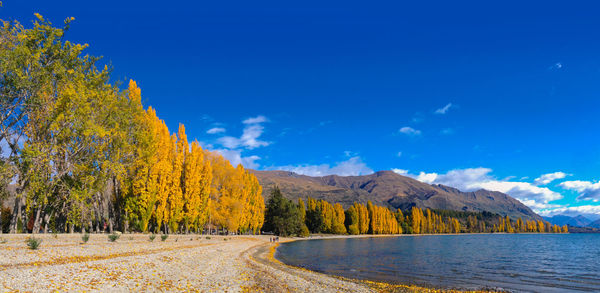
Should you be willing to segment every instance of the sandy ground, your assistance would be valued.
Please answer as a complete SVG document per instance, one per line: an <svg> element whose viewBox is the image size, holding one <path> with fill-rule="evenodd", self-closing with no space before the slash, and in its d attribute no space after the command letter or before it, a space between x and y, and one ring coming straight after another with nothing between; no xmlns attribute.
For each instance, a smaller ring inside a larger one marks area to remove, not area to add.
<svg viewBox="0 0 600 293"><path fill-rule="evenodd" d="M373 290L369 286L283 265L271 257L276 244L269 243L269 236L235 236L231 237L215 236L210 237L195 235L171 235L164 243L158 235L152 243L147 235L139 234L132 235L124 234L115 242L109 242L106 234L90 234L90 241L83 245L80 234L36 235L43 240L38 250L29 250L25 242L29 235L5 235L0 235L0 291L33 292L64 291L75 292L104 291L116 292L147 291L262 292L368 292Z"/></svg>
<svg viewBox="0 0 600 293"><path fill-rule="evenodd" d="M43 241L37 251L28 249L25 241L30 235L5 235L0 235L0 292L7 292L211 292L441 292L436 290L407 286L359 281L330 276L283 264L272 257L277 245L269 242L269 236L227 236L171 235L163 242L159 234L152 242L145 234L124 234L115 242L109 242L107 234L90 234L90 240L83 245L80 234L35 235ZM281 238L281 242L294 240Z"/></svg>

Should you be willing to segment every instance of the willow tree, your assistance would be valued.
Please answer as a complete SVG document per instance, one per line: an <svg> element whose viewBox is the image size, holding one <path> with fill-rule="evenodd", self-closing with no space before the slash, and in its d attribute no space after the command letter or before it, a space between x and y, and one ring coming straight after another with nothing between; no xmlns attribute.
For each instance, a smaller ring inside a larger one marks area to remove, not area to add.
<svg viewBox="0 0 600 293"><path fill-rule="evenodd" d="M88 226L102 199L101 193L105 190L110 179L124 174L126 160L119 151L126 145L127 130L125 126L129 101L116 86L109 84L109 68L98 69L95 64L100 59L81 55L87 45L74 44L63 39L72 19L66 19L64 28L56 28L38 14L32 28L26 29L18 23L3 22L1 35L0 72L2 86L0 102L0 139L9 146L17 182L17 194L11 227L13 233L25 217L33 219L27 229L37 232L42 224L47 228L50 222L57 223L59 229Z"/></svg>

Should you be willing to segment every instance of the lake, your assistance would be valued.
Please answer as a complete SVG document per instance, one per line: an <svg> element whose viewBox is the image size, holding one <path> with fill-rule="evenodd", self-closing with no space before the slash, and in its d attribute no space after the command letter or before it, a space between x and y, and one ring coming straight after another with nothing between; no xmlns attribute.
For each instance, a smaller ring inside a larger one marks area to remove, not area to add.
<svg viewBox="0 0 600 293"><path fill-rule="evenodd" d="M464 235L440 235L331 239L289 242L281 244L276 253L275 257L284 263L324 273L342 276L355 279L363 279L393 283L412 284L430 287L469 289L493 288L521 292L600 292L600 234L466 234Z"/></svg>

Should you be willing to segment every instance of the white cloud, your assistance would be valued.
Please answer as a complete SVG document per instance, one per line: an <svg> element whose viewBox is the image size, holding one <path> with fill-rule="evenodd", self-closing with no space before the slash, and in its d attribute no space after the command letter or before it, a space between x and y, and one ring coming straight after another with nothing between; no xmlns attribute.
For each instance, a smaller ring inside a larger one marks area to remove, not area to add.
<svg viewBox="0 0 600 293"><path fill-rule="evenodd" d="M555 180L566 178L567 174L563 172L556 172L552 173L544 174L534 180L534 184L539 185L546 185Z"/></svg>
<svg viewBox="0 0 600 293"><path fill-rule="evenodd" d="M447 113L452 106L452 103L448 103L448 104L441 108L437 109L434 113L436 114L440 114L442 115Z"/></svg>
<svg viewBox="0 0 600 293"><path fill-rule="evenodd" d="M539 213L544 216L565 215L572 216L582 215L589 218L593 220L600 218L600 205L584 205L580 206L571 206L561 207L545 210Z"/></svg>
<svg viewBox="0 0 600 293"><path fill-rule="evenodd" d="M399 132L410 136L416 136L421 135L421 131L419 130L414 129L411 127L406 126L399 129Z"/></svg>
<svg viewBox="0 0 600 293"><path fill-rule="evenodd" d="M558 62L549 67L550 70L558 70L562 68L563 66L561 62Z"/></svg>
<svg viewBox="0 0 600 293"><path fill-rule="evenodd" d="M257 169L260 165L257 161L261 159L259 156L254 155L244 156L243 153L246 150L251 150L260 147L268 146L270 142L264 141L259 139L264 131L264 127L260 124L269 121L265 116L260 115L258 116L248 118L242 121L244 128L242 134L239 138L231 136L222 136L216 140L217 146L203 143L204 147L218 152L235 166L241 164L246 168ZM215 123L214 123L212 128L207 131L208 134L216 134L223 133L227 130Z"/></svg>
<svg viewBox="0 0 600 293"><path fill-rule="evenodd" d="M260 123L266 122L269 120L263 116L258 116L253 118L249 118L241 122L246 125L240 138L229 136L225 136L218 139L217 141L225 147L231 149L235 149L241 147L248 149L254 149L260 147L268 146L270 142L259 140L259 137L264 133L264 127Z"/></svg>
<svg viewBox="0 0 600 293"><path fill-rule="evenodd" d="M594 202L600 201L600 182L595 183L588 181L574 180L576 181L566 181L559 184L564 189L577 191L579 194L577 198L579 200L591 200Z"/></svg>
<svg viewBox="0 0 600 293"><path fill-rule="evenodd" d="M396 155L397 157L401 157L403 153L401 152L403 151L399 151Z"/></svg>
<svg viewBox="0 0 600 293"><path fill-rule="evenodd" d="M493 169L485 168L468 168L466 169L457 169L449 171L444 174L420 172L418 175L407 174L407 175L425 183L432 184L440 184L450 186L465 191L475 191L481 189L502 192L508 194L534 209L539 211L544 208L556 207L556 205L549 204L549 202L563 198L561 194L544 187L540 187L528 182L524 182L503 180L499 180L490 175Z"/></svg>
<svg viewBox="0 0 600 293"><path fill-rule="evenodd" d="M258 124L270 121L264 116L260 115L256 117L252 117L247 119L242 122L244 124Z"/></svg>
<svg viewBox="0 0 600 293"><path fill-rule="evenodd" d="M408 174L408 170L403 169L399 169L395 168L393 169L392 170L392 171L400 175L406 176Z"/></svg>
<svg viewBox="0 0 600 293"><path fill-rule="evenodd" d="M255 161L260 160L260 157L255 155L244 157L241 155L241 151L237 150L225 149L219 149L215 150L225 157L234 167L241 163L245 168L255 169L261 166Z"/></svg>
<svg viewBox="0 0 600 293"><path fill-rule="evenodd" d="M345 161L339 162L332 166L328 164L314 165L307 165L309 164L295 166L291 165L285 166L273 167L268 169L289 171L300 174L311 176L324 176L328 175L351 176L365 175L373 173L373 170L368 167L359 156L354 156Z"/></svg>
<svg viewBox="0 0 600 293"><path fill-rule="evenodd" d="M213 128L212 128L206 131L206 133L211 134L223 133L227 130L225 128L219 127L215 127Z"/></svg>

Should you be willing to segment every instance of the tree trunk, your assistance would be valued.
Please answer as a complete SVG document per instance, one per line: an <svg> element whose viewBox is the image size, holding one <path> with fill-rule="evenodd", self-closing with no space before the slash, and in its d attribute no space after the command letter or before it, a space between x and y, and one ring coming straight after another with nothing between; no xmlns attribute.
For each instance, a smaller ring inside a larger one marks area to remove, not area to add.
<svg viewBox="0 0 600 293"><path fill-rule="evenodd" d="M48 227L49 221L51 218L52 214L47 214L47 212L44 216L44 228L43 230L44 234L48 233Z"/></svg>
<svg viewBox="0 0 600 293"><path fill-rule="evenodd" d="M41 224L41 208L37 208L35 213L34 224L33 226L32 233L33 234L39 233L40 228Z"/></svg>
<svg viewBox="0 0 600 293"><path fill-rule="evenodd" d="M19 219L21 219L22 215L21 216L22 201L23 197L19 195L15 198L15 203L13 211L13 214L11 218L10 229L10 233L17 233L18 223Z"/></svg>
<svg viewBox="0 0 600 293"><path fill-rule="evenodd" d="M128 233L129 228L128 217L128 213L129 212L125 211L125 218L123 223L124 227L122 228L124 228L124 232L127 233Z"/></svg>

